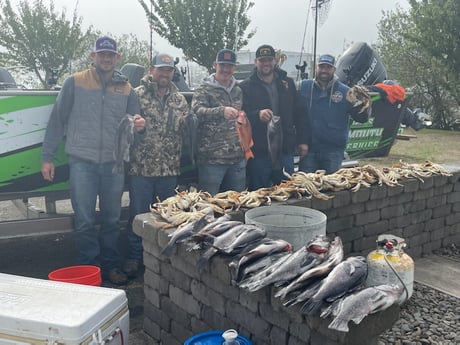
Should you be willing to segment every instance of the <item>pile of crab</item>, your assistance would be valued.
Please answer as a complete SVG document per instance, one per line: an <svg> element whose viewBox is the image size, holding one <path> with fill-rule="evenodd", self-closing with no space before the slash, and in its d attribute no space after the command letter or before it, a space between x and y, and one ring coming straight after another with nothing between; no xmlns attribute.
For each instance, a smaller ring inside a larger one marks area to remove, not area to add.
<svg viewBox="0 0 460 345"><path fill-rule="evenodd" d="M365 165L361 167L343 168L332 174L326 174L321 169L313 173L296 172L291 175L286 175L287 179L279 184L268 188L263 188L253 191L226 191L213 195L204 191L181 191L163 201L159 200L150 207L151 212L159 216L154 222L161 228L177 227L183 224L199 219L208 213L225 214L236 211L242 208L253 208L263 205L270 205L272 201L282 202L292 198L300 199L313 197L324 200L332 199L333 195L326 193L347 190L355 192L362 187L369 187L375 184L393 187L403 185L399 182L405 178L416 178L423 182L423 179L435 175L451 176L449 172L440 165L426 161L420 164L410 164L403 162L396 164L391 167L377 168L371 165Z"/></svg>

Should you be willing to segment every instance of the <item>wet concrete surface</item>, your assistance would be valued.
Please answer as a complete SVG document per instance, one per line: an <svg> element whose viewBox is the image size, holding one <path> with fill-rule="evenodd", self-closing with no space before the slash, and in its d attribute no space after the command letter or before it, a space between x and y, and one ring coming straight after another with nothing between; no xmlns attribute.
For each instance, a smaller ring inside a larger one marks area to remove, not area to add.
<svg viewBox="0 0 460 345"><path fill-rule="evenodd" d="M54 235L31 236L18 238L0 239L0 251L1 255L0 264L0 272L10 274L41 279L48 279L48 274L52 271L59 268L70 266L74 264L73 236L71 232ZM114 285L104 280L101 286L125 290L127 296L130 315L130 336L129 345L136 345L153 344L148 340L143 331L144 292L143 289L143 274L141 273L137 278L130 280L128 284L121 286ZM120 249L123 253L125 250L124 245L126 236L122 230L120 241Z"/></svg>

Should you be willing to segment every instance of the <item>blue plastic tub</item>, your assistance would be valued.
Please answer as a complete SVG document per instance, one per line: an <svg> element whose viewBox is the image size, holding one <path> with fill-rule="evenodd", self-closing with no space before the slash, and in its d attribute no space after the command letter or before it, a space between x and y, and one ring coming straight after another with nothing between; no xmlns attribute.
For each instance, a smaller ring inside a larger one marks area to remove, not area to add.
<svg viewBox="0 0 460 345"><path fill-rule="evenodd" d="M200 333L191 337L184 342L184 345L222 345L224 338L222 337L223 331L211 331ZM238 335L237 339L241 345L252 345L252 342L244 336Z"/></svg>

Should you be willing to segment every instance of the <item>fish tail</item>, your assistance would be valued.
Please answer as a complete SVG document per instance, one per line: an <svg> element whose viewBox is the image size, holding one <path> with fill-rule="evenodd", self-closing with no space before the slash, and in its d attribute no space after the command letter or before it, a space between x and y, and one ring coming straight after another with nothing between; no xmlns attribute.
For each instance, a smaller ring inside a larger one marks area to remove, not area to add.
<svg viewBox="0 0 460 345"><path fill-rule="evenodd" d="M329 329L332 329L338 331L345 332L349 332L348 321L335 317L332 321L328 326Z"/></svg>
<svg viewBox="0 0 460 345"><path fill-rule="evenodd" d="M305 315L312 316L314 316L320 309L323 303L322 300L318 300L310 299L301 307L300 312Z"/></svg>
<svg viewBox="0 0 460 345"><path fill-rule="evenodd" d="M168 257L172 255L174 247L174 245L169 243L163 248L163 250L161 252L162 255L168 256Z"/></svg>
<svg viewBox="0 0 460 345"><path fill-rule="evenodd" d="M284 301L283 302L283 306L288 307L292 306L300 302L299 301L297 298L298 297L295 297L288 300Z"/></svg>
<svg viewBox="0 0 460 345"><path fill-rule="evenodd" d="M208 264L208 262L211 258L217 251L215 248L209 248L199 259L197 262L197 265L196 265L199 272L200 273L202 273L206 268Z"/></svg>

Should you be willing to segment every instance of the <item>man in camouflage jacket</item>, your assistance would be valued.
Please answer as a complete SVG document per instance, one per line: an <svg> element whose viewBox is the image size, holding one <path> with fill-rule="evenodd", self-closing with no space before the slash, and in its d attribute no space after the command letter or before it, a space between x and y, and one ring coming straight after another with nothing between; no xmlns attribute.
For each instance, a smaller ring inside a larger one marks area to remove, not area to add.
<svg viewBox="0 0 460 345"><path fill-rule="evenodd" d="M130 225L135 215L148 212L150 204L158 199L163 200L174 195L177 184L177 178L180 173L180 162L184 124L185 118L189 110L188 102L172 82L175 67L173 59L169 54L158 54L152 60L149 74L141 78L141 85L135 89L139 98L141 112L145 119L145 133L131 148L130 157ZM132 227L128 226L128 240L129 248L128 257L123 267L128 276L135 276L141 268L142 254L142 239L132 232Z"/></svg>
<svg viewBox="0 0 460 345"><path fill-rule="evenodd" d="M194 93L192 103L192 110L198 118L198 132L197 136L198 146L197 158L198 162L199 188L212 194L227 190L241 191L245 189L246 174L245 169L246 164L243 150L240 143L236 127L236 120L242 105L242 92L233 75L236 62L236 55L232 50L222 49L218 53L213 66L216 72L205 79L202 84Z"/></svg>

